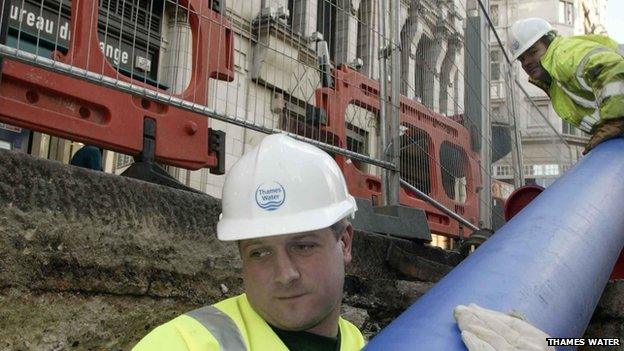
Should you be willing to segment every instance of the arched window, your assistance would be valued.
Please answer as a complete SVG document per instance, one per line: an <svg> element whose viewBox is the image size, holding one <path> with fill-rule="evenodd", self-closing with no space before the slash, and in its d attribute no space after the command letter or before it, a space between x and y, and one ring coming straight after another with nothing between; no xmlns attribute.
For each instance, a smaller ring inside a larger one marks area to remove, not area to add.
<svg viewBox="0 0 624 351"><path fill-rule="evenodd" d="M415 88L415 98L429 108L433 108L433 97L434 69L435 58L433 57L431 49L435 43L428 36L423 35L420 40L417 47L415 63L416 64L414 90Z"/></svg>

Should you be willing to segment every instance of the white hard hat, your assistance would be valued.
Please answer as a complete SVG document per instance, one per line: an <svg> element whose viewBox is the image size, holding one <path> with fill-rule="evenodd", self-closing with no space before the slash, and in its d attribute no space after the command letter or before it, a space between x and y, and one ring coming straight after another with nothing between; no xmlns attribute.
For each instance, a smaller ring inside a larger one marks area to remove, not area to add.
<svg viewBox="0 0 624 351"><path fill-rule="evenodd" d="M539 40L541 37L554 30L552 26L545 20L541 18L526 18L515 22L511 27L510 32L510 50L514 60L518 58L523 53Z"/></svg>
<svg viewBox="0 0 624 351"><path fill-rule="evenodd" d="M225 181L222 196L222 212L217 227L218 239L225 241L238 240L304 232L330 227L341 219L353 214L357 209L355 200L348 192L345 180L340 169L332 157L315 146L299 141L282 134L274 134L265 137L259 144L240 158L231 168Z"/></svg>

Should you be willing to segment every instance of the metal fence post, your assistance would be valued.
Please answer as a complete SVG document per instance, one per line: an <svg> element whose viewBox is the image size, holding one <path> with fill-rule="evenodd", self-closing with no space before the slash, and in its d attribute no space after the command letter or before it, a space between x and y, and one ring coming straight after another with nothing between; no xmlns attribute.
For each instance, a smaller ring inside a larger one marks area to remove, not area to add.
<svg viewBox="0 0 624 351"><path fill-rule="evenodd" d="M380 9L379 13L380 19L380 28L379 32L381 37L379 55L380 76L379 80L380 86L380 92L379 96L380 102L380 146L380 154L383 161L388 161L388 141L393 139L389 138L387 124L388 124L387 111L388 96L387 91L388 82L387 81L387 57L385 48L386 42L386 2L382 0L378 2ZM391 187L389 181L391 178L390 169L382 169L382 205L388 205L392 203Z"/></svg>
<svg viewBox="0 0 624 351"><path fill-rule="evenodd" d="M490 38L489 33L489 25L486 16L485 10L479 14L479 27L481 31L481 42L483 47L480 53L481 65L481 70L485 77L480 85L481 89L482 103L481 107L482 125L482 139L481 158L483 166L487 173L491 174L492 168L492 149L490 103L490 69L489 64L490 53L489 42ZM482 182L483 188L481 191L481 213L480 211L481 228L492 228L492 195L491 188L492 176L485 176ZM480 1L485 9L489 9L489 0Z"/></svg>
<svg viewBox="0 0 624 351"><path fill-rule="evenodd" d="M510 126L513 119L513 134L514 140L511 144L512 150L512 163L517 170L514 174L514 187L518 188L524 185L524 170L522 148L520 128L519 129L517 111L515 103L515 95L516 93L515 88L516 82L512 71L513 67L513 62L509 65L508 74L510 85L510 94L509 92L511 107Z"/></svg>
<svg viewBox="0 0 624 351"><path fill-rule="evenodd" d="M391 0L391 14L390 18L391 30L391 60L392 64L391 81L391 111L390 126L389 130L391 146L389 150L389 161L395 165L395 170L389 170L388 175L389 205L399 205L400 169L400 131L399 127L400 115L400 85L401 75L400 34L400 22L399 11L401 2L398 0Z"/></svg>

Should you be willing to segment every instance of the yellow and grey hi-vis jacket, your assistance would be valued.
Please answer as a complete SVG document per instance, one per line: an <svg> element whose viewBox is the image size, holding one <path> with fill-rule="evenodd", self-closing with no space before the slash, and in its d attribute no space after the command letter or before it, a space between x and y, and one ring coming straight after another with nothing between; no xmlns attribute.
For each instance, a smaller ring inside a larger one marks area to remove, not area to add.
<svg viewBox="0 0 624 351"><path fill-rule="evenodd" d="M617 43L606 36L598 35L584 35L568 37L556 37L550 45L540 61L542 66L551 76L553 80L549 87L542 82L530 79L530 82L543 89L549 95L554 109L560 117L571 124L588 133L592 132L592 127L602 120L624 117L624 58L619 50Z"/></svg>
<svg viewBox="0 0 624 351"><path fill-rule="evenodd" d="M180 316L156 328L146 336L134 347L132 351L153 351L157 350L172 351L289 351L272 328L253 310L244 294L224 300L212 306L203 307ZM340 317L338 322L340 331L340 351L359 351L365 344L362 334L354 325Z"/></svg>

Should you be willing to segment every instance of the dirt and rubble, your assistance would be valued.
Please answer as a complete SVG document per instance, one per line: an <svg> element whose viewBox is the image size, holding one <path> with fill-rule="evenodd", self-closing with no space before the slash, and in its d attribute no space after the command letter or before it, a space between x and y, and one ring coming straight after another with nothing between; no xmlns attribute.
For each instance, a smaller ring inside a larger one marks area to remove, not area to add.
<svg viewBox="0 0 624 351"><path fill-rule="evenodd" d="M0 302L0 350L129 350L147 331L179 314L241 293L240 263L236 246L216 240L215 226L220 210L220 202L210 196L176 190L118 176L77 168L8 151L0 151ZM374 335L460 262L461 257L455 253L408 241L370 233L357 232L354 243L354 262L347 270L343 315L361 328L367 336ZM615 337L624 335L624 282L609 283L586 336ZM405 257L398 264L388 257ZM409 272L408 277L399 272Z"/></svg>

